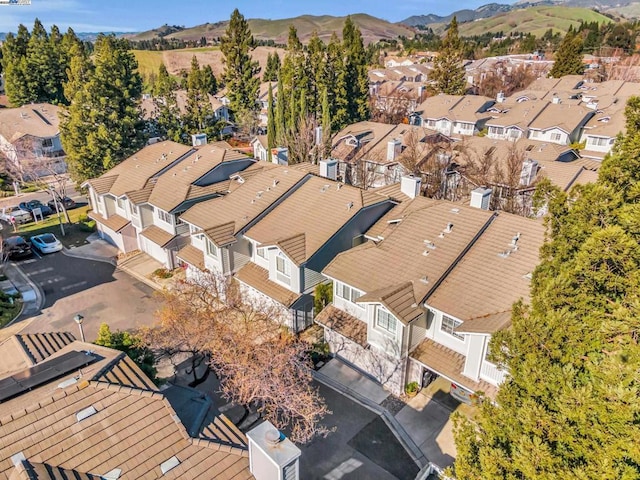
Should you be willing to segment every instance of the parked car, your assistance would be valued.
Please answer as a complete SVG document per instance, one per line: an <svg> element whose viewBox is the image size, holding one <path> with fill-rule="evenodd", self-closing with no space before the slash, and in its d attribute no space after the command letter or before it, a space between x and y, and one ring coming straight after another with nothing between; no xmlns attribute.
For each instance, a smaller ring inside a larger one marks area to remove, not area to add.
<svg viewBox="0 0 640 480"><path fill-rule="evenodd" d="M33 248L34 248L43 254L53 253L62 250L63 247L60 241L56 238L54 234L50 233L46 233L31 237L30 240Z"/></svg>
<svg viewBox="0 0 640 480"><path fill-rule="evenodd" d="M5 255L9 258L12 259L25 257L31 255L32 252L30 244L21 236L11 236L3 240L3 255Z"/></svg>
<svg viewBox="0 0 640 480"><path fill-rule="evenodd" d="M29 211L33 214L33 209L40 208L43 216L48 216L52 214L53 210L49 206L44 204L38 200L31 200L33 201L19 203L19 206L21 209Z"/></svg>
<svg viewBox="0 0 640 480"><path fill-rule="evenodd" d="M32 221L33 219L31 212L23 209L17 206L11 206L9 207L4 207L0 215L0 219L8 223L26 223Z"/></svg>
<svg viewBox="0 0 640 480"><path fill-rule="evenodd" d="M72 199L70 197L64 196L61 201L62 202L58 201L58 207L61 211L63 209L59 207L61 202L67 210L72 209L76 207L76 202ZM52 211L55 212L56 210L56 201L52 200L50 200L47 204Z"/></svg>

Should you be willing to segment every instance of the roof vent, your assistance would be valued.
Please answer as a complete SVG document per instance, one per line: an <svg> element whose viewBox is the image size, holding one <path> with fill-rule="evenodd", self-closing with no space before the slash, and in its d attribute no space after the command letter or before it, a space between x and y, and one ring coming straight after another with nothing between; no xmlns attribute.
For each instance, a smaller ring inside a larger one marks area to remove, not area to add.
<svg viewBox="0 0 640 480"><path fill-rule="evenodd" d="M426 248L433 249L437 248L433 241L428 240L424 240L424 244Z"/></svg>
<svg viewBox="0 0 640 480"><path fill-rule="evenodd" d="M170 471L172 469L181 464L179 460L175 455L168 460L162 463L160 466L161 471L163 475Z"/></svg>
<svg viewBox="0 0 640 480"><path fill-rule="evenodd" d="M231 175L230 179L235 180L237 183L242 184L246 181L244 179L241 175L237 174L232 176Z"/></svg>
<svg viewBox="0 0 640 480"><path fill-rule="evenodd" d="M499 253L498 256L502 258L506 258L510 255L512 251L510 250L506 250L504 251Z"/></svg>
<svg viewBox="0 0 640 480"><path fill-rule="evenodd" d="M460 210L459 208L452 208L451 211L452 213L457 214L461 211Z"/></svg>
<svg viewBox="0 0 640 480"><path fill-rule="evenodd" d="M513 236L510 245L512 247L516 247L517 245L517 243L520 237L520 232L517 232L515 236Z"/></svg>
<svg viewBox="0 0 640 480"><path fill-rule="evenodd" d="M262 191L258 191L256 195L256 198L260 199L262 196L264 192Z"/></svg>
<svg viewBox="0 0 640 480"><path fill-rule="evenodd" d="M336 186L336 190L340 190L342 186L341 182L340 184L339 182Z"/></svg>
<svg viewBox="0 0 640 480"><path fill-rule="evenodd" d="M452 230L454 225L452 222L449 222L446 227L444 231L442 232L447 233L451 233Z"/></svg>
<svg viewBox="0 0 640 480"><path fill-rule="evenodd" d="M163 153L162 152L160 159L162 160L166 160L167 158L167 154Z"/></svg>
<svg viewBox="0 0 640 480"><path fill-rule="evenodd" d="M80 422L85 419L97 413L97 411L94 406L90 406L80 411L76 414L77 421Z"/></svg>
<svg viewBox="0 0 640 480"><path fill-rule="evenodd" d="M327 191L330 187L330 186L325 184L322 188L321 186L320 192L323 193Z"/></svg>
<svg viewBox="0 0 640 480"><path fill-rule="evenodd" d="M528 280L531 280L532 278L532 272L529 272L522 277Z"/></svg>
<svg viewBox="0 0 640 480"><path fill-rule="evenodd" d="M79 377L73 377L71 378L66 380L58 384L57 388L62 389L68 387L77 383Z"/></svg>
<svg viewBox="0 0 640 480"><path fill-rule="evenodd" d="M275 187L279 184L279 180L275 179L274 180L272 186Z"/></svg>
<svg viewBox="0 0 640 480"><path fill-rule="evenodd" d="M351 209L353 206L354 205L353 202L349 202L347 205L347 210L351 210Z"/></svg>
<svg viewBox="0 0 640 480"><path fill-rule="evenodd" d="M422 283L427 284L429 283L428 276L426 275L422 277L421 276L420 281Z"/></svg>
<svg viewBox="0 0 640 480"><path fill-rule="evenodd" d="M26 458L23 452L21 451L11 456L11 460L14 466L16 466L16 467L26 460Z"/></svg>
<svg viewBox="0 0 640 480"><path fill-rule="evenodd" d="M118 480L122 472L123 471L119 468L115 468L100 477L103 480Z"/></svg>
<svg viewBox="0 0 640 480"><path fill-rule="evenodd" d="M430 254L430 250L424 250L422 254L424 256L428 256Z"/></svg>

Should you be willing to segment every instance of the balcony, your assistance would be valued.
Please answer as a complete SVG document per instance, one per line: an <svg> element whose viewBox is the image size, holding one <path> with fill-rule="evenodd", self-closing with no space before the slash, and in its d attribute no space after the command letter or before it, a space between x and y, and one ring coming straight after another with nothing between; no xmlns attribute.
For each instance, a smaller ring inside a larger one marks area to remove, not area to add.
<svg viewBox="0 0 640 480"><path fill-rule="evenodd" d="M495 365L487 361L483 361L480 374L480 378L492 384L497 385L501 384L504 380L507 374L508 373L499 368Z"/></svg>

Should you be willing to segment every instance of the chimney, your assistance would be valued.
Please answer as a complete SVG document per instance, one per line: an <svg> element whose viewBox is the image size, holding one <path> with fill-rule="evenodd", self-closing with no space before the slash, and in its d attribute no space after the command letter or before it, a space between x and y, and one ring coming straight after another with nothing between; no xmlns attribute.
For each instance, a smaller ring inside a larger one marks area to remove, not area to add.
<svg viewBox="0 0 640 480"><path fill-rule="evenodd" d="M489 210L490 203L492 191L492 189L479 187L471 192L471 197L470 206L473 207L485 210Z"/></svg>
<svg viewBox="0 0 640 480"><path fill-rule="evenodd" d="M327 178L332 180L336 180L337 176L337 160L329 159L327 160L320 160L319 163L320 171L319 173L321 177Z"/></svg>
<svg viewBox="0 0 640 480"><path fill-rule="evenodd" d="M249 448L250 471L257 480L299 480L299 458L302 452L269 422L265 421L247 433Z"/></svg>
<svg viewBox="0 0 640 480"><path fill-rule="evenodd" d="M315 139L315 145L321 145L323 142L323 130L322 126L317 126L314 131Z"/></svg>
<svg viewBox="0 0 640 480"><path fill-rule="evenodd" d="M288 148L284 147L278 147L271 150L271 162L280 165L288 165Z"/></svg>
<svg viewBox="0 0 640 480"><path fill-rule="evenodd" d="M196 134L192 134L191 136L192 140L192 146L199 146L206 145L207 143L207 135L204 133L200 133Z"/></svg>
<svg viewBox="0 0 640 480"><path fill-rule="evenodd" d="M520 185L524 186L528 186L532 184L537 174L538 168L538 162L532 159L528 159L523 162L520 178Z"/></svg>
<svg viewBox="0 0 640 480"><path fill-rule="evenodd" d="M504 103L506 99L504 92L500 92L497 94L496 101L498 103Z"/></svg>
<svg viewBox="0 0 640 480"><path fill-rule="evenodd" d="M561 102L560 96L559 98L557 95L558 94L554 94L552 98L552 103L555 104L560 104Z"/></svg>
<svg viewBox="0 0 640 480"><path fill-rule="evenodd" d="M408 176L401 176L401 192L403 193L412 199L420 195L421 179L412 175Z"/></svg>
<svg viewBox="0 0 640 480"><path fill-rule="evenodd" d="M392 162L396 160L396 156L401 153L401 142L398 138L388 141L387 152L387 161Z"/></svg>

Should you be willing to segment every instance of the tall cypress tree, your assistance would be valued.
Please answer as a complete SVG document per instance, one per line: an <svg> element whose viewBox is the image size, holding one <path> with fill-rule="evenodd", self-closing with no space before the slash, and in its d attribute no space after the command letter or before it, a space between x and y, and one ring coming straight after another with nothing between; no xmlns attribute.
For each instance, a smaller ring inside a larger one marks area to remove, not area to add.
<svg viewBox="0 0 640 480"><path fill-rule="evenodd" d="M73 94L71 104L65 113L60 126L62 143L67 155L67 162L72 179L78 183L100 175L140 149L144 143L143 124L137 103L142 91L142 81L137 71L138 65L125 39L116 39L114 35L101 36L96 39L94 54L94 67L82 87L76 86L68 90Z"/></svg>
<svg viewBox="0 0 640 480"><path fill-rule="evenodd" d="M369 91L367 58L361 33L359 29L348 15L343 28L343 41L345 60L345 81L347 89L347 103L348 121L351 123L369 119Z"/></svg>
<svg viewBox="0 0 640 480"><path fill-rule="evenodd" d="M627 128L603 163L597 183L576 187L569 194L550 187L546 197L549 208L547 221L549 240L541 250L542 262L533 275L530 307L517 306L513 312L511 329L494 335L491 349L493 360L507 367L510 374L500 388L495 403L484 402L473 423L462 417L456 417L455 439L458 452L455 464L455 477L461 480L487 478L510 479L545 479L550 478L613 479L640 478L640 451L636 439L640 437L640 407L638 388L640 361L638 342L640 311L640 219L639 189L640 181L640 97L631 97L626 108Z"/></svg>
<svg viewBox="0 0 640 480"><path fill-rule="evenodd" d="M286 98L283 89L281 76L279 75L277 87L277 96L275 118L275 133L276 135L275 140L278 145L282 145L286 144L286 117L285 113L286 109Z"/></svg>
<svg viewBox="0 0 640 480"><path fill-rule="evenodd" d="M331 117L334 130L339 130L349 123L348 104L348 94L345 65L344 64L343 47L334 31L327 47L326 63L324 73L324 86L327 90L329 103L331 106Z"/></svg>
<svg viewBox="0 0 640 480"><path fill-rule="evenodd" d="M435 82L435 89L438 93L442 93L454 95L463 95L466 90L466 85L465 70L462 63L463 59L463 45L458 33L458 24L455 15L450 23L441 48L434 62L434 68L429 78Z"/></svg>
<svg viewBox="0 0 640 480"><path fill-rule="evenodd" d="M244 113L257 111L257 97L260 81L258 75L260 68L258 62L251 60L250 51L256 46L247 21L236 8L232 14L225 34L221 39L220 48L224 56L225 67L224 78L227 87L231 110L239 116Z"/></svg>
<svg viewBox="0 0 640 480"><path fill-rule="evenodd" d="M583 45L581 36L571 28L565 36L556 53L555 52L554 64L549 74L552 78L559 78L566 75L582 74L584 70L583 57L582 53Z"/></svg>
<svg viewBox="0 0 640 480"><path fill-rule="evenodd" d="M325 158L329 154L330 150L330 144L332 131L331 110L329 105L328 94L326 87L323 92L322 101L322 131L323 135L322 142L322 148L320 154L321 158Z"/></svg>
<svg viewBox="0 0 640 480"><path fill-rule="evenodd" d="M269 83L268 92L268 104L267 127L267 138L268 150L270 153L272 149L276 147L276 129L273 96L272 92L271 83Z"/></svg>

